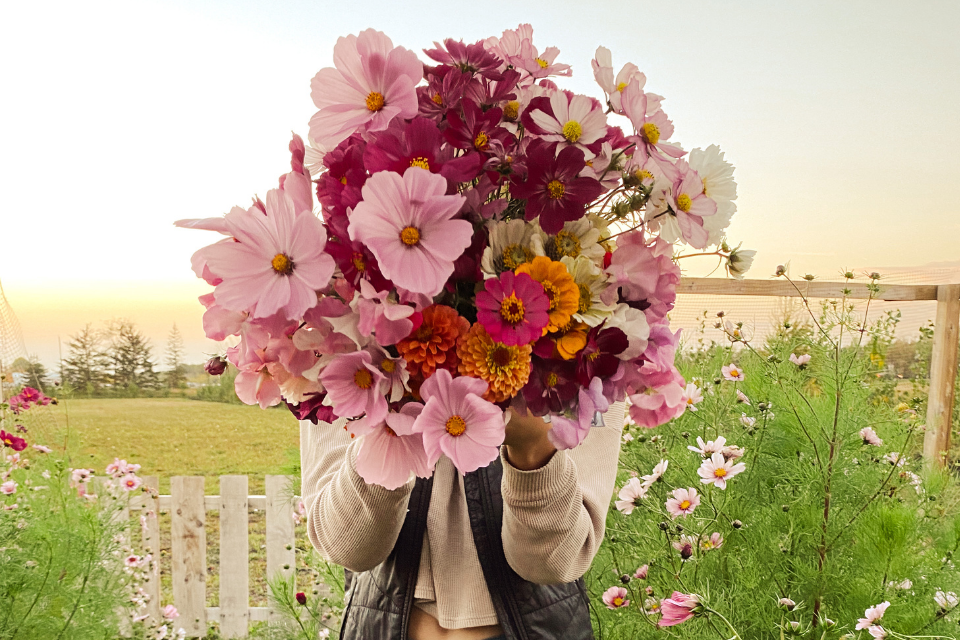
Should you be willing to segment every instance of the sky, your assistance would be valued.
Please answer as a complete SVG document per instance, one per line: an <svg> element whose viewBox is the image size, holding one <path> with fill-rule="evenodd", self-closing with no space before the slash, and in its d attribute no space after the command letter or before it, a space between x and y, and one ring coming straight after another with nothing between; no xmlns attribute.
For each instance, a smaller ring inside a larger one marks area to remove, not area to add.
<svg viewBox="0 0 960 640"><path fill-rule="evenodd" d="M140 325L160 353L175 322L185 338L188 362L199 362L220 348L201 334L198 296L208 289L189 269L190 254L219 237L213 233L173 228L174 219L217 216L276 186L277 177L288 169L290 131L305 135L313 107L308 82L319 69L331 65L336 38L371 27L386 32L398 44L418 52L447 37L475 41L529 21L538 47L557 46L575 73L561 85L600 98L589 65L598 44L612 49L616 68L631 60L647 74L647 90L666 96L663 107L676 126L675 138L687 149L717 143L736 166L740 207L728 232L731 241L759 251L751 277L767 278L777 264L790 261L792 270L829 279L844 269L863 266L914 267L960 260L960 202L953 191L960 164L960 2L828 1L515 1L486 3L298 0L54 2L2 4L0 22L6 26L0 45L0 150L0 282L23 328L27 350L51 365L58 360L58 344L87 325L125 317ZM684 263L691 276L708 273L715 263Z"/></svg>

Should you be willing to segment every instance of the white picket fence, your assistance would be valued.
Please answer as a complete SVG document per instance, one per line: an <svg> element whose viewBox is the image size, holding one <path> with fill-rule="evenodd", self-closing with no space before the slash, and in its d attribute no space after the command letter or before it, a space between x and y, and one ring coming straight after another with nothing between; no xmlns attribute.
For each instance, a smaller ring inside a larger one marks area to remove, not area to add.
<svg viewBox="0 0 960 640"><path fill-rule="evenodd" d="M249 603L249 509L266 511L266 574L269 579L279 574L289 579L295 572L294 505L290 497L291 476L266 475L265 495L249 495L247 475L220 476L220 495L204 495L204 478L199 476L177 476L170 479L170 495L158 495L159 479L154 476L143 476L144 484L154 491L138 495L130 505L130 511L165 511L170 514L173 603L180 614L173 624L185 629L189 638L205 636L208 622L217 621L223 638L246 638L250 622L270 620L274 614L269 607L252 607ZM219 607L207 607L206 515L208 511L219 511ZM159 516L147 519L142 535L144 547L159 560L160 542ZM146 612L155 620L160 620L160 582L158 573L144 587L150 597Z"/></svg>

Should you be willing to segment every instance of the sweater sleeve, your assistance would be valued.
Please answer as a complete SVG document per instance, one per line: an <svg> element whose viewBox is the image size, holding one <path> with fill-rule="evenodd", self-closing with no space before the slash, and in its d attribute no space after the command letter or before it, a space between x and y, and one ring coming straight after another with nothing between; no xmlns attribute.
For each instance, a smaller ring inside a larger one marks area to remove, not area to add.
<svg viewBox="0 0 960 640"><path fill-rule="evenodd" d="M357 572L368 570L384 561L394 547L406 514L410 494L414 485L414 479L393 491L365 482L356 472L355 463L359 442L352 440L344 429L345 420L339 420L332 424L324 422L315 425L308 421L300 421L302 491L306 510L308 535L313 545L325 559Z"/></svg>
<svg viewBox="0 0 960 640"><path fill-rule="evenodd" d="M504 505L502 530L503 546L507 561L520 576L533 583L552 584L571 582L581 577L589 568L604 536L606 515L615 483L624 413L624 403L615 403L604 416L605 427L593 427L581 445L569 451L558 451L544 467L530 471L523 471L513 467L501 452L503 471L502 492Z"/></svg>

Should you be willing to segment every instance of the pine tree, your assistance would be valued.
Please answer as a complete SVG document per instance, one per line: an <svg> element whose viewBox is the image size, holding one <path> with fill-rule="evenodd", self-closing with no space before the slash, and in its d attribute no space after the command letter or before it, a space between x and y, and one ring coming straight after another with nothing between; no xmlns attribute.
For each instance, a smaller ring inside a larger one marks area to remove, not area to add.
<svg viewBox="0 0 960 640"><path fill-rule="evenodd" d="M48 373L45 366L39 360L35 354L29 358L21 357L14 361L11 367L11 371L22 373L26 375L26 385L43 391L48 385Z"/></svg>
<svg viewBox="0 0 960 640"><path fill-rule="evenodd" d="M109 323L110 345L107 353L109 360L110 377L114 389L118 392L136 395L142 390L147 389L151 390L160 388L161 384L158 373L154 370L156 365L148 338L129 320L116 320Z"/></svg>
<svg viewBox="0 0 960 640"><path fill-rule="evenodd" d="M165 375L165 379L167 386L174 389L184 387L186 382L186 370L183 360L184 346L182 336L176 324L174 324L168 336L166 350L165 354L168 370Z"/></svg>
<svg viewBox="0 0 960 640"><path fill-rule="evenodd" d="M61 374L64 384L81 393L92 395L99 393L107 382L107 370L109 361L103 347L103 333L93 329L89 323L78 334L71 336L71 340L68 344L69 356L61 361Z"/></svg>

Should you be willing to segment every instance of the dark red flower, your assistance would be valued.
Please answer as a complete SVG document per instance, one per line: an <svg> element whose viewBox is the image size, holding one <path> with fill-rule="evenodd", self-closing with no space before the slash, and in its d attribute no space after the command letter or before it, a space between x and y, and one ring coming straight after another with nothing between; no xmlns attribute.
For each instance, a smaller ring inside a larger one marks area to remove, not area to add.
<svg viewBox="0 0 960 640"><path fill-rule="evenodd" d="M534 415L541 416L548 413L561 414L567 409L572 408L573 402L576 398L579 387L575 378L575 366L573 361L567 361L543 358L535 355L532 358L532 366L530 376L527 383L522 390L523 396L527 406Z"/></svg>
<svg viewBox="0 0 960 640"><path fill-rule="evenodd" d="M17 452L22 451L27 447L27 443L25 439L21 438L0 429L0 442L2 442L3 446L11 448Z"/></svg>
<svg viewBox="0 0 960 640"><path fill-rule="evenodd" d="M462 103L462 116L456 111L449 111L447 115L449 126L443 133L450 144L457 148L466 150L468 154L480 153L484 159L491 154L491 141L498 141L505 147L512 147L515 143L516 139L509 131L499 125L502 117L502 110L498 108L492 108L485 112L475 103L466 99Z"/></svg>
<svg viewBox="0 0 960 640"><path fill-rule="evenodd" d="M336 420L332 407L323 405L323 401L327 393L313 393L306 395L304 400L298 404L292 404L285 401L287 407L298 420L308 420L314 424L318 424L318 421L332 422ZM298 594L297 598L300 604L305 604L305 600L300 603L300 596L304 594Z"/></svg>
<svg viewBox="0 0 960 640"><path fill-rule="evenodd" d="M225 359L219 356L216 356L209 359L204 366L204 370L210 375L217 376L221 375L226 371L227 363Z"/></svg>
<svg viewBox="0 0 960 640"><path fill-rule="evenodd" d="M341 143L333 150L326 154L323 159L326 170L317 180L316 192L324 213L324 220L333 234L339 237L347 237L347 209L356 206L362 199L361 190L366 181L367 175L363 157L365 144L360 135L354 135Z"/></svg>
<svg viewBox="0 0 960 640"><path fill-rule="evenodd" d="M602 323L590 330L587 336L587 344L576 356L576 380L582 386L587 388L594 377L607 378L614 375L617 371L620 361L617 356L627 348L629 342L625 333L620 328L610 328L604 329Z"/></svg>
<svg viewBox="0 0 960 640"><path fill-rule="evenodd" d="M459 110L465 87L470 81L472 77L469 73L462 72L455 68L439 66L440 67L426 67L424 71L427 85L417 89L420 115L441 122L449 110Z"/></svg>
<svg viewBox="0 0 960 640"><path fill-rule="evenodd" d="M498 70L502 65L501 59L485 48L482 40L467 46L462 40L458 42L448 37L442 45L434 41L435 48L430 50L424 49L424 53L434 61L453 67L464 73L473 75L478 73L486 78L499 79L503 76Z"/></svg>
<svg viewBox="0 0 960 640"><path fill-rule="evenodd" d="M359 281L363 279L367 280L379 291L386 291L394 288L393 282L383 277L375 257L366 246L359 242L350 240L345 235L342 239L338 237L328 240L324 250L333 258L342 273L344 278L353 286L359 290Z"/></svg>
<svg viewBox="0 0 960 640"><path fill-rule="evenodd" d="M295 596L297 602L301 605L306 605L307 601L307 600L306 596L304 592L297 592Z"/></svg>
<svg viewBox="0 0 960 640"><path fill-rule="evenodd" d="M479 105L484 111L517 98L516 89L520 74L514 70L507 70L500 79L474 78L464 87L464 98Z"/></svg>
<svg viewBox="0 0 960 640"><path fill-rule="evenodd" d="M409 168L418 168L442 175L451 183L451 191L456 191L455 183L472 181L480 172L482 158L476 154L454 158L454 148L443 144L443 137L433 120L418 116L408 123L398 121L386 130L374 135L364 151L364 163L371 174L386 170L402 174Z"/></svg>
<svg viewBox="0 0 960 640"><path fill-rule="evenodd" d="M539 224L545 233L555 234L562 230L564 223L583 217L586 205L596 199L603 191L602 185L596 179L577 176L586 166L584 153L576 147L566 146L556 155L556 144L550 144L539 139L531 143L527 151L526 162L528 171L526 180L521 180L515 174L512 180L511 195L516 198L527 200L525 217L528 221L540 216Z"/></svg>

